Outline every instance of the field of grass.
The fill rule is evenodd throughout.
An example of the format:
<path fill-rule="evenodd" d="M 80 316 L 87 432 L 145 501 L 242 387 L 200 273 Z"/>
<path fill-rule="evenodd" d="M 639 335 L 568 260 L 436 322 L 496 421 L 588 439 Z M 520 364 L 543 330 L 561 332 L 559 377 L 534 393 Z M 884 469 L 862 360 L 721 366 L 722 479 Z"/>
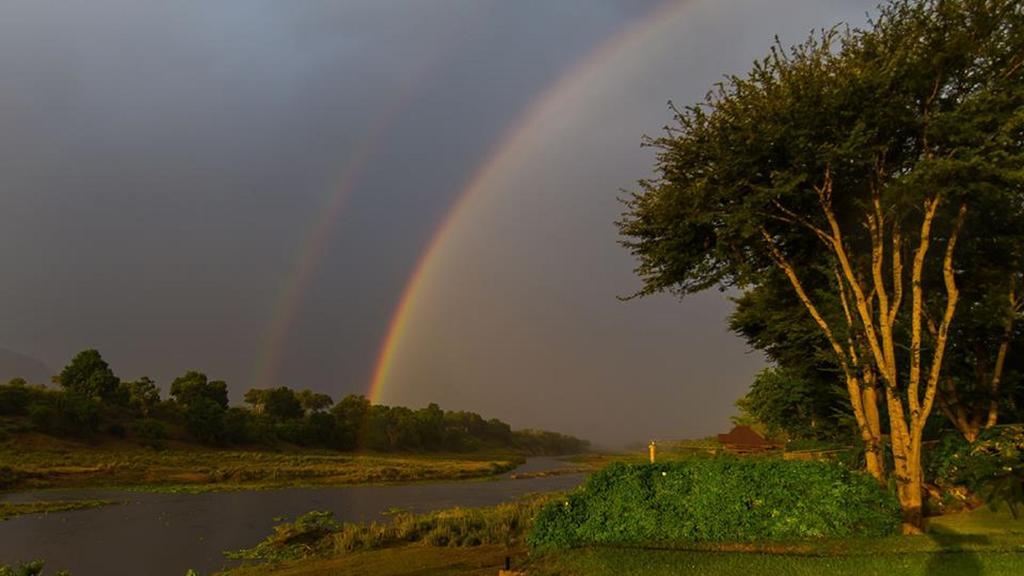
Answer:
<path fill-rule="evenodd" d="M 515 454 L 357 454 L 312 450 L 269 451 L 265 450 L 222 450 L 170 443 L 166 450 L 156 451 L 129 443 L 105 442 L 99 445 L 21 436 L 17 441 L 9 440 L 0 446 L 0 489 L 9 490 L 103 486 L 165 491 L 194 491 L 271 488 L 285 486 L 315 486 L 477 478 L 508 471 L 522 460 Z"/>
<path fill-rule="evenodd" d="M 0 502 L 0 521 L 16 516 L 30 514 L 40 514 L 88 509 L 104 506 L 117 504 L 117 502 L 106 500 L 72 500 L 70 501 L 44 501 L 22 502 Z"/>

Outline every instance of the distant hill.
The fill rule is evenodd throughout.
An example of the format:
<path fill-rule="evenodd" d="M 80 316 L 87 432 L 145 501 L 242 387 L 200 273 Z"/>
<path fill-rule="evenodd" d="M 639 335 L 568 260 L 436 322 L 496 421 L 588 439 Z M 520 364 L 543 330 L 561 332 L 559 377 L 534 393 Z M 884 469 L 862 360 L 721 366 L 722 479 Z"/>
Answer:
<path fill-rule="evenodd" d="M 42 361 L 20 353 L 0 348 L 0 383 L 5 383 L 13 378 L 20 377 L 33 384 L 44 384 L 49 383 L 54 372 Z"/>

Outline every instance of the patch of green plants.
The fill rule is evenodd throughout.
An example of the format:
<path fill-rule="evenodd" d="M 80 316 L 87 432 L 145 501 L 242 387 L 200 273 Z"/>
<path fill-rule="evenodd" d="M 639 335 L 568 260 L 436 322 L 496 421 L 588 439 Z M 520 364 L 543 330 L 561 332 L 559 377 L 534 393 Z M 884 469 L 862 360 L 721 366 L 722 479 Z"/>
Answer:
<path fill-rule="evenodd" d="M 616 463 L 591 476 L 582 487 L 565 498 L 554 500 L 542 509 L 528 541 L 534 550 L 559 549 L 591 544 L 637 544 L 651 542 L 696 542 L 747 541 L 817 537 L 882 536 L 895 533 L 900 525 L 897 499 L 864 474 L 831 462 L 791 461 L 769 458 L 749 459 L 719 457 L 640 465 Z"/>
<path fill-rule="evenodd" d="M 1017 424 L 984 430 L 976 441 L 970 444 L 959 434 L 948 433 L 928 455 L 926 470 L 930 479 L 942 490 L 943 500 L 942 505 L 949 506 L 976 495 L 995 508 L 1006 505 L 1016 518 L 1024 505 L 1024 425 Z"/>
<path fill-rule="evenodd" d="M 0 576 L 42 576 L 45 563 L 38 560 L 13 566 L 0 565 Z M 62 570 L 54 573 L 54 576 L 70 576 L 69 572 Z"/>

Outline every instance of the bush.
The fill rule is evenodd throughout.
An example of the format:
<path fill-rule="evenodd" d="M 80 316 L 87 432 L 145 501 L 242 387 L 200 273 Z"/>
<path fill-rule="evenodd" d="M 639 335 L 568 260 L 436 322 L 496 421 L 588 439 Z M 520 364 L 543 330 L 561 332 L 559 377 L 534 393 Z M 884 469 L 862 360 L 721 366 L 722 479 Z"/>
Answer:
<path fill-rule="evenodd" d="M 542 510 L 528 542 L 536 549 L 562 548 L 593 543 L 638 543 L 664 541 L 742 541 L 833 536 L 878 536 L 896 533 L 899 527 L 899 508 L 895 496 L 879 487 L 871 477 L 834 463 L 769 459 L 741 459 L 729 458 L 693 459 L 653 465 L 629 465 L 616 463 L 591 476 L 584 486 L 566 498 L 551 503 Z"/>
<path fill-rule="evenodd" d="M 26 386 L 18 384 L 9 384 L 7 385 L 0 385 L 0 415 L 22 415 L 26 413 L 30 402 L 31 392 Z"/>
<path fill-rule="evenodd" d="M 1010 425 L 984 430 L 977 441 L 969 444 L 958 434 L 947 434 L 929 454 L 925 469 L 929 477 L 940 489 L 947 498 L 966 497 L 968 493 L 978 494 L 991 505 L 1007 504 L 1016 516 L 1019 512 L 1018 508 L 1024 503 L 1024 425 Z"/>
<path fill-rule="evenodd" d="M 222 405 L 210 399 L 203 397 L 197 397 L 186 407 L 185 420 L 188 431 L 193 437 L 200 442 L 209 444 L 216 443 L 223 439 L 223 419 L 225 411 Z"/>
<path fill-rule="evenodd" d="M 252 441 L 253 435 L 250 421 L 252 417 L 248 411 L 244 409 L 236 407 L 231 407 L 225 413 L 223 419 L 223 426 L 225 439 L 234 444 L 246 444 Z"/>
<path fill-rule="evenodd" d="M 33 425 L 40 431 L 57 435 L 75 437 L 82 437 L 90 435 L 99 428 L 99 409 L 97 403 L 92 400 L 73 393 L 54 394 L 43 401 L 30 405 L 28 412 Z"/>
<path fill-rule="evenodd" d="M 40 576 L 43 574 L 44 562 L 39 560 L 14 566 L 0 565 L 0 576 Z M 55 573 L 55 576 L 70 576 L 69 572 L 61 570 Z"/>
<path fill-rule="evenodd" d="M 142 419 L 135 423 L 134 428 L 134 432 L 142 444 L 155 450 L 162 450 L 165 446 L 165 441 L 167 437 L 167 432 L 164 423 L 158 420 L 152 419 Z"/>

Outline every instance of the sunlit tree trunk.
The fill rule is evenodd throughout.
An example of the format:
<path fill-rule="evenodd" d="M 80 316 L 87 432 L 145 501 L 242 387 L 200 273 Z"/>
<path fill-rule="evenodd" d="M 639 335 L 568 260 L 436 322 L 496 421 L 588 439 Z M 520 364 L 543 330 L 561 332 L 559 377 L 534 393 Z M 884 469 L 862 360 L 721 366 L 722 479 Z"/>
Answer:
<path fill-rule="evenodd" d="M 812 229 L 831 251 L 836 261 L 840 296 L 849 326 L 854 328 L 850 308 L 856 311 L 860 335 L 864 339 L 873 367 L 877 371 L 884 389 L 889 418 L 894 474 L 903 517 L 904 533 L 920 533 L 922 526 L 922 493 L 921 444 L 925 424 L 931 412 L 939 382 L 948 334 L 959 296 L 954 277 L 953 258 L 956 242 L 967 206 L 961 205 L 958 216 L 950 232 L 942 262 L 946 299 L 943 315 L 934 335 L 931 361 L 926 374 L 922 369 L 922 322 L 925 312 L 922 277 L 932 236 L 932 228 L 941 199 L 938 194 L 926 199 L 909 279 L 911 298 L 910 327 L 910 364 L 906 382 L 901 382 L 896 352 L 895 327 L 902 302 L 905 282 L 902 258 L 904 242 L 898 221 L 888 222 L 881 201 L 882 168 L 878 165 L 873 183 L 872 206 L 865 218 L 871 241 L 871 281 L 863 281 L 855 268 L 838 221 L 832 209 L 832 180 L 830 171 L 826 171 L 823 184 L 816 188 L 828 228 L 819 228 L 807 219 L 788 211 L 787 216 Z M 865 387 L 858 372 L 859 364 L 852 336 L 847 350 L 840 344 L 829 324 L 808 296 L 793 266 L 783 255 L 767 232 L 762 231 L 773 258 L 786 274 L 798 296 L 830 342 L 846 378 L 851 403 L 867 452 L 877 451 L 878 426 L 870 421 L 867 413 Z M 867 465 L 877 479 L 885 471 L 880 461 Z M 886 245 L 890 246 L 891 278 L 886 282 Z"/>

